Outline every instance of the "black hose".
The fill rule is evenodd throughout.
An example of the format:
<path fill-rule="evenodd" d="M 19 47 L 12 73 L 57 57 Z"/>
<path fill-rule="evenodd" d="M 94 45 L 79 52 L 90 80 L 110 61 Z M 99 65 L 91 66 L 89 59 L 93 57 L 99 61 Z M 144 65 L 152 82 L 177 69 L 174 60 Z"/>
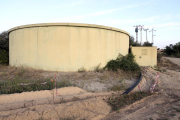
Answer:
<path fill-rule="evenodd" d="M 127 94 L 130 92 L 138 85 L 142 78 L 142 73 L 140 73 L 140 77 L 138 81 L 130 88 L 123 93 L 122 95 Z"/>

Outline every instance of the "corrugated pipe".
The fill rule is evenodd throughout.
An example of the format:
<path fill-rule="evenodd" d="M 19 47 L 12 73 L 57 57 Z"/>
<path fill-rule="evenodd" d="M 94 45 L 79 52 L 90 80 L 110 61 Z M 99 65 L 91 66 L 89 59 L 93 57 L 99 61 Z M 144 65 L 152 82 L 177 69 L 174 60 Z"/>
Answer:
<path fill-rule="evenodd" d="M 133 90 L 140 82 L 142 78 L 142 73 L 140 73 L 140 77 L 138 81 L 130 88 L 123 93 L 122 95 L 127 94 Z"/>

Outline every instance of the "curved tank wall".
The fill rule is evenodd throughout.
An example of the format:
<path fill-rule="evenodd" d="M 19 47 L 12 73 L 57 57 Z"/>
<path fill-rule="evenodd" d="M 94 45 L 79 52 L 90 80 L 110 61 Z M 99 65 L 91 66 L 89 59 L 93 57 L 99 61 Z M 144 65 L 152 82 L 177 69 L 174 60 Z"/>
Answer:
<path fill-rule="evenodd" d="M 100 67 L 104 67 L 109 60 L 114 59 L 118 56 L 118 52 L 124 55 L 128 54 L 129 44 L 129 34 L 122 30 L 114 28 L 104 26 L 88 24 L 68 23 L 51 23 L 49 24 L 38 24 L 26 25 L 13 28 L 8 31 L 10 40 L 9 45 L 10 51 L 9 49 L 10 65 L 13 66 L 20 67 L 20 66 L 46 70 L 57 71 L 76 71 L 80 68 L 84 67 L 87 70 L 92 70 L 101 63 Z"/>

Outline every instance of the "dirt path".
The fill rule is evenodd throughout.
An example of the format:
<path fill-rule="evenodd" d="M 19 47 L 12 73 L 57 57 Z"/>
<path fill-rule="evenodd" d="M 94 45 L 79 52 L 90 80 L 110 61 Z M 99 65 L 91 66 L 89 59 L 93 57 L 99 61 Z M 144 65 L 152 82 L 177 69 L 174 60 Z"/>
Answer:
<path fill-rule="evenodd" d="M 135 104 L 133 104 L 122 109 L 117 112 L 112 113 L 104 118 L 102 119 L 105 120 L 133 120 L 131 119 L 140 120 L 180 120 L 180 86 L 180 72 L 176 72 L 172 70 L 167 70 L 166 72 L 162 73 L 160 73 L 159 81 L 158 82 L 158 86 L 155 87 L 158 88 L 157 93 L 153 95 L 134 103 Z M 150 70 L 144 75 L 147 80 L 149 79 L 153 79 L 149 76 L 153 76 L 153 74 L 156 74 L 156 71 Z"/>
<path fill-rule="evenodd" d="M 168 59 L 174 63 L 180 66 L 180 58 L 176 58 L 168 57 L 163 57 L 167 59 Z"/>

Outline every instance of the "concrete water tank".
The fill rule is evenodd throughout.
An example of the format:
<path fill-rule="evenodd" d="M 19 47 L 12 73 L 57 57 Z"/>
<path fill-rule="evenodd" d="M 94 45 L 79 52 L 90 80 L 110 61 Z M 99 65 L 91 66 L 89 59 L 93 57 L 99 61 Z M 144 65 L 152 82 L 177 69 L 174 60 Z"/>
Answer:
<path fill-rule="evenodd" d="M 129 34 L 125 31 L 115 28 L 98 25 L 89 24 L 67 23 L 45 23 L 43 24 L 34 24 L 21 26 L 13 28 L 9 30 L 9 58 L 10 56 L 9 64 L 12 66 L 21 67 L 21 66 L 25 67 L 29 67 L 37 69 L 47 70 L 54 71 L 76 71 L 80 68 L 84 67 L 87 70 L 92 70 L 101 63 L 100 67 L 104 67 L 109 60 L 114 59 L 118 56 L 118 52 L 124 55 L 128 54 L 129 44 Z"/>

